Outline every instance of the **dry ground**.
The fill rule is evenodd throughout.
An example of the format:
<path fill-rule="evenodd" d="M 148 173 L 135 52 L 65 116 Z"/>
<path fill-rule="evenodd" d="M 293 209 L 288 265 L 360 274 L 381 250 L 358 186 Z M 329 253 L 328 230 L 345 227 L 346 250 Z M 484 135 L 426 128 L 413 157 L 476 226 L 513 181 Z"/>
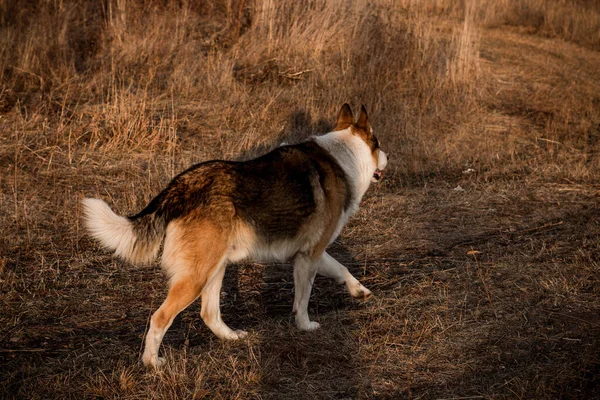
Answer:
<path fill-rule="evenodd" d="M 600 9 L 591 1 L 554 2 L 571 13 L 559 13 L 542 1 L 503 2 L 502 11 L 485 2 L 354 2 L 296 2 L 280 8 L 275 2 L 206 2 L 202 7 L 151 2 L 2 2 L 2 91 L 0 95 L 0 392 L 1 398 L 494 398 L 600 398 L 600 152 Z M 294 141 L 326 131 L 343 101 L 365 105 L 391 162 L 383 182 L 369 190 L 361 209 L 330 250 L 376 295 L 369 302 L 357 302 L 329 280 L 317 278 L 309 310 L 323 328 L 315 333 L 298 332 L 292 325 L 293 278 L 288 265 L 241 264 L 229 266 L 221 300 L 224 319 L 230 326 L 249 330 L 249 338 L 232 344 L 218 341 L 202 323 L 197 302 L 176 318 L 164 341 L 168 364 L 161 372 L 147 372 L 140 364 L 142 340 L 150 315 L 165 297 L 165 280 L 158 266 L 130 266 L 100 249 L 82 232 L 78 200 L 83 196 L 103 197 L 121 214 L 140 209 L 176 173 L 192 163 L 216 157 L 242 159 L 265 151 L 283 140 Z"/>

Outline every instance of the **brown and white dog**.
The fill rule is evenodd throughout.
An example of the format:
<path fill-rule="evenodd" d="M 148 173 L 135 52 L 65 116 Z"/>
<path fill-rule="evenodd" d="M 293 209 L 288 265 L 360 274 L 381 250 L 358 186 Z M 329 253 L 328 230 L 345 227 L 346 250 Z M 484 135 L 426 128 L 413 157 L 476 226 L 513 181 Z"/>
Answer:
<path fill-rule="evenodd" d="M 246 336 L 247 332 L 231 329 L 222 321 L 220 313 L 220 289 L 227 264 L 247 259 L 266 261 L 293 261 L 295 290 L 294 309 L 296 326 L 303 331 L 319 329 L 319 324 L 309 319 L 307 309 L 313 281 L 317 272 L 346 285 L 349 292 L 354 298 L 368 298 L 372 293 L 324 250 L 334 241 L 347 221 L 357 210 L 361 199 L 371 183 L 379 181 L 388 160 L 372 130 L 364 105 L 356 123 L 349 105 L 344 104 L 339 114 L 335 130 L 297 145 L 282 146 L 261 157 L 246 162 L 210 161 L 195 165 L 178 175 L 137 215 L 126 217 L 118 216 L 103 200 L 88 198 L 83 200 L 86 226 L 90 235 L 117 255 L 133 263 L 148 263 L 155 259 L 164 237 L 162 266 L 170 278 L 170 287 L 166 300 L 152 316 L 146 339 L 143 361 L 145 365 L 158 367 L 165 361 L 157 356 L 162 339 L 176 315 L 201 296 L 201 316 L 213 333 L 221 339 L 237 340 Z"/>

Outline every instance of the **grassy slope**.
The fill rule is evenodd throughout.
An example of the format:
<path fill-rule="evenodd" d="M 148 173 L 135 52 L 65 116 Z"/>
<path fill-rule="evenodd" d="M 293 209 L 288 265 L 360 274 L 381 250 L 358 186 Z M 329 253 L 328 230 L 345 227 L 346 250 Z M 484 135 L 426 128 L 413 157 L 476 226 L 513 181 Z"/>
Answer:
<path fill-rule="evenodd" d="M 255 4 L 207 2 L 204 9 L 158 9 L 152 3 L 110 2 L 100 10 L 62 7 L 40 1 L 37 12 L 7 14 L 2 27 L 12 42 L 4 42 L 0 129 L 0 223 L 5 227 L 0 242 L 0 362 L 0 389 L 3 395 L 32 398 L 64 397 L 379 398 L 446 398 L 468 396 L 487 398 L 587 398 L 599 396 L 600 324 L 598 170 L 600 59 L 593 36 L 551 28 L 552 17 L 532 28 L 513 13 L 462 20 L 463 9 L 396 8 L 384 1 L 370 7 L 359 2 L 340 16 L 338 4 L 296 10 L 299 16 L 269 2 Z M 229 268 L 222 301 L 225 322 L 251 332 L 249 340 L 227 344 L 216 340 L 200 320 L 198 303 L 178 317 L 164 340 L 169 364 L 161 374 L 147 373 L 138 362 L 146 322 L 165 294 L 165 281 L 158 267 L 132 267 L 99 250 L 80 230 L 78 199 L 80 195 L 105 197 L 121 213 L 137 210 L 175 173 L 191 163 L 215 157 L 241 158 L 262 152 L 282 140 L 299 140 L 314 132 L 324 132 L 342 102 L 366 103 L 391 162 L 385 181 L 372 189 L 332 250 L 377 297 L 366 303 L 355 302 L 327 279 L 317 279 L 310 309 L 324 329 L 312 334 L 295 331 L 291 323 L 292 277 L 288 267 L 250 264 Z M 43 22 L 46 13 L 59 22 L 19 31 L 31 21 Z M 541 12 L 538 2 L 532 0 L 529 12 Z"/>

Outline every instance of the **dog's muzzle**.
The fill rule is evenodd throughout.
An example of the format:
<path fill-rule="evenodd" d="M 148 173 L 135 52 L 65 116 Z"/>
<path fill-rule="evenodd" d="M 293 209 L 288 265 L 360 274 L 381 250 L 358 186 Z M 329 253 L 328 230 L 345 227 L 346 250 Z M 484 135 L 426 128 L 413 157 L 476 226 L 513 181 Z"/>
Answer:
<path fill-rule="evenodd" d="M 376 169 L 373 175 L 372 182 L 379 182 L 381 180 L 383 173 L 383 171 Z"/>
<path fill-rule="evenodd" d="M 383 171 L 387 165 L 388 159 L 387 154 L 380 150 L 378 156 L 378 164 L 372 178 L 372 182 L 379 182 L 381 179 L 383 175 Z"/>

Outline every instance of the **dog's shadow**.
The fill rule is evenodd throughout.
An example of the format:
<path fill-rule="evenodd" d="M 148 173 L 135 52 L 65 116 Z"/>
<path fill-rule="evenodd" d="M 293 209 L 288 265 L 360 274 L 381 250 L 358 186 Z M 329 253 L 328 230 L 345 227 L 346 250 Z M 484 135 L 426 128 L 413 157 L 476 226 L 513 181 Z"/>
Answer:
<path fill-rule="evenodd" d="M 335 127 L 330 121 L 324 118 L 314 121 L 310 113 L 303 109 L 299 109 L 290 114 L 289 119 L 289 129 L 284 131 L 281 136 L 282 141 L 289 143 L 297 143 L 305 140 L 312 135 L 317 135 L 329 132 Z"/>
<path fill-rule="evenodd" d="M 271 263 L 267 264 L 257 263 L 235 264 L 229 266 L 224 280 L 221 301 L 224 319 L 233 327 L 250 328 L 259 328 L 266 319 L 294 324 L 294 316 L 292 312 L 294 293 L 293 266 L 289 263 Z M 309 314 L 312 319 L 351 307 L 357 301 L 351 298 L 344 284 L 339 284 L 330 278 L 317 275 L 313 286 L 309 308 Z M 341 263 L 350 265 L 350 270 L 360 281 L 360 277 L 355 270 L 356 263 L 348 251 L 342 244 L 335 242 L 328 249 L 328 253 Z"/>
<path fill-rule="evenodd" d="M 358 383 L 353 380 L 356 375 L 353 370 L 360 365 L 357 350 L 357 334 L 360 323 L 347 311 L 358 308 L 369 307 L 368 303 L 351 298 L 344 285 L 338 284 L 330 278 L 317 275 L 314 283 L 309 305 L 309 315 L 311 319 L 320 323 L 322 328 L 313 332 L 301 332 L 295 327 L 292 309 L 294 298 L 293 266 L 289 263 L 279 264 L 251 264 L 231 265 L 224 282 L 222 306 L 224 320 L 234 329 L 239 328 L 248 330 L 254 353 L 261 355 L 257 359 L 261 369 L 261 391 L 266 395 L 274 393 L 289 393 L 293 396 L 314 391 L 336 393 L 336 397 L 353 398 L 358 395 Z M 337 242 L 329 246 L 328 253 L 342 263 L 348 266 L 351 273 L 360 281 L 362 277 L 350 252 L 341 244 Z M 346 378 L 338 379 L 336 384 L 324 377 L 331 376 L 332 371 L 339 371 Z"/>

